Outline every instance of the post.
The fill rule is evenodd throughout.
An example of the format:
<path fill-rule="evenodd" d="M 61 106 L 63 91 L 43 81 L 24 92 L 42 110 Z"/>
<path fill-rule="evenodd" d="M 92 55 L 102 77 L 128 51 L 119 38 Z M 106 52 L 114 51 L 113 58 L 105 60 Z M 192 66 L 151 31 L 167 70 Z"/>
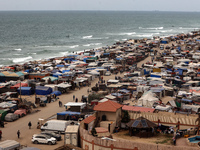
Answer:
<path fill-rule="evenodd" d="M 21 99 L 21 79 L 20 81 L 20 101 Z"/>

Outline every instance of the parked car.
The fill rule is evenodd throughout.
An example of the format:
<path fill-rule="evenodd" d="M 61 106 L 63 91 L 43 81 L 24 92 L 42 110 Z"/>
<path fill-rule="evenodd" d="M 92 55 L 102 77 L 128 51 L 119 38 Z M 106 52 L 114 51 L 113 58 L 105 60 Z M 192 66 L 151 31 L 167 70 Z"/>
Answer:
<path fill-rule="evenodd" d="M 15 111 L 14 114 L 16 114 L 20 117 L 22 117 L 26 115 L 26 109 L 19 109 Z"/>
<path fill-rule="evenodd" d="M 110 70 L 109 72 L 108 70 L 105 74 L 105 76 L 110 76 L 111 74 Z"/>
<path fill-rule="evenodd" d="M 56 144 L 56 139 L 53 137 L 47 136 L 49 135 L 41 134 L 34 134 L 32 137 L 32 141 L 34 144 L 38 144 L 39 143 L 51 145 Z"/>
<path fill-rule="evenodd" d="M 41 133 L 41 134 L 48 135 L 48 136 L 56 138 L 57 141 L 60 141 L 61 139 L 61 135 L 51 131 L 44 131 L 42 132 Z"/>
<path fill-rule="evenodd" d="M 19 118 L 18 114 L 10 113 L 8 113 L 5 117 L 5 121 L 11 122 L 17 120 Z"/>

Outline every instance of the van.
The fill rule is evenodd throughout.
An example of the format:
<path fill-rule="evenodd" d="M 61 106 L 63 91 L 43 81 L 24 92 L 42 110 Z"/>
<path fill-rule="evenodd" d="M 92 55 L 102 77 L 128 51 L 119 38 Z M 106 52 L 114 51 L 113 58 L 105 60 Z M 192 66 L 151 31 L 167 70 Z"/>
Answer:
<path fill-rule="evenodd" d="M 52 131 L 56 131 L 60 133 L 64 133 L 66 129 L 66 127 L 72 123 L 72 121 L 68 121 L 58 120 L 50 120 L 48 121 L 43 125 L 41 127 L 42 132 L 43 131 L 47 130 Z"/>
<path fill-rule="evenodd" d="M 7 140 L 0 142 L 0 150 L 10 150 L 19 149 L 20 147 L 20 143 L 14 140 Z"/>

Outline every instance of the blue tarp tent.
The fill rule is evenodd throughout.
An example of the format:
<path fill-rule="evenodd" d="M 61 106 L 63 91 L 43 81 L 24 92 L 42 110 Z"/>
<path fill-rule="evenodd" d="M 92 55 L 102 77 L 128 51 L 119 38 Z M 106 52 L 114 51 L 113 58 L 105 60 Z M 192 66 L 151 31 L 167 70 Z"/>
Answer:
<path fill-rule="evenodd" d="M 79 117 L 79 115 L 82 113 L 78 112 L 66 111 L 58 113 L 57 114 L 57 119 L 60 120 L 73 120 L 77 121 Z"/>
<path fill-rule="evenodd" d="M 48 87 L 40 86 L 36 86 L 35 93 L 38 95 L 48 95 L 52 93 L 52 88 Z"/>
<path fill-rule="evenodd" d="M 57 96 L 61 95 L 62 93 L 59 91 L 55 91 L 50 94 L 54 95 L 55 94 Z"/>
<path fill-rule="evenodd" d="M 32 87 L 21 87 L 21 95 L 31 95 L 35 92 L 30 88 Z M 20 88 L 17 89 L 19 90 L 17 90 L 20 95 Z"/>
<path fill-rule="evenodd" d="M 59 68 L 66 67 L 64 65 L 57 65 L 55 66 Z"/>
<path fill-rule="evenodd" d="M 82 113 L 78 112 L 66 111 L 62 112 L 56 114 L 58 115 L 80 115 Z"/>
<path fill-rule="evenodd" d="M 63 70 L 62 73 L 69 72 L 71 71 L 69 70 Z"/>
<path fill-rule="evenodd" d="M 62 73 L 55 73 L 54 72 L 53 77 L 57 77 L 62 76 Z"/>
<path fill-rule="evenodd" d="M 161 78 L 161 75 L 151 74 L 150 77 Z"/>
<path fill-rule="evenodd" d="M 181 99 L 182 102 L 187 102 L 192 103 L 192 100 L 186 99 Z"/>

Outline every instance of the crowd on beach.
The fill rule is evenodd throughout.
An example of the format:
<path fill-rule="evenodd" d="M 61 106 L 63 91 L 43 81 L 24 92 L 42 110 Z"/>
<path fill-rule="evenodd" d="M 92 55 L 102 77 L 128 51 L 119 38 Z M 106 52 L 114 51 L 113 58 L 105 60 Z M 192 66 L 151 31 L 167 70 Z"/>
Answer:
<path fill-rule="evenodd" d="M 140 113 L 149 107 L 148 111 L 157 112 L 161 111 L 177 113 L 187 115 L 200 113 L 200 80 L 200 65 L 199 61 L 200 57 L 200 31 L 194 31 L 190 33 L 175 35 L 163 38 L 155 37 L 152 39 L 145 39 L 129 40 L 121 42 L 117 42 L 111 46 L 101 47 L 103 48 L 89 50 L 78 53 L 73 53 L 66 56 L 28 62 L 21 65 L 18 64 L 0 67 L 0 88 L 1 98 L 0 108 L 5 115 L 1 121 L 6 121 L 6 114 L 11 113 L 17 114 L 14 112 L 19 109 L 25 109 L 28 114 L 29 108 L 37 105 L 42 107 L 44 103 L 52 102 L 56 101 L 58 96 L 83 87 L 88 87 L 87 96 L 83 95 L 81 101 L 87 104 L 90 111 L 96 104 L 111 100 L 117 102 L 125 106 L 132 106 L 121 109 L 126 110 L 131 110 L 134 106 Z M 21 99 L 21 95 L 35 95 L 35 101 L 30 103 Z M 96 77 L 100 79 L 93 88 L 91 84 Z M 115 78 L 106 80 L 103 78 L 114 74 Z M 73 101 L 78 103 L 78 98 L 73 94 Z M 62 101 L 60 98 L 58 106 L 63 107 Z M 163 101 L 167 95 L 167 100 Z M 174 139 L 177 139 L 175 134 Z"/>

